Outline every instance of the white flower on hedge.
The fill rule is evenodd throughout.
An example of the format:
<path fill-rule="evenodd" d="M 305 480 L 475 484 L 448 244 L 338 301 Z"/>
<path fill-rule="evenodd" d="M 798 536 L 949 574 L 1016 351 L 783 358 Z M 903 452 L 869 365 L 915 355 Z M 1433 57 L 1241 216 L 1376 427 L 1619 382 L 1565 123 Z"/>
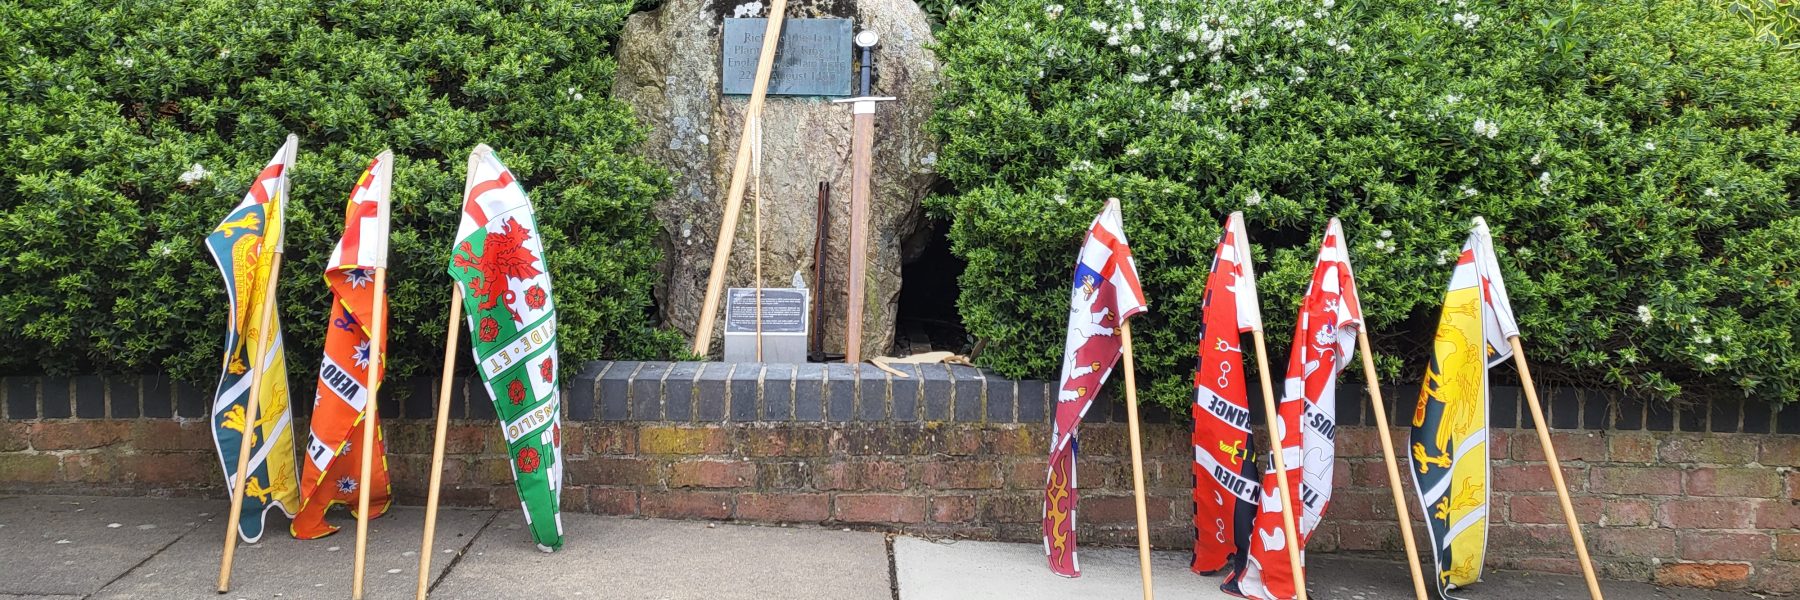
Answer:
<path fill-rule="evenodd" d="M 1454 22 L 1468 30 L 1473 30 L 1482 18 L 1480 15 L 1472 13 L 1459 13 L 1454 14 L 1452 18 Z"/>
<path fill-rule="evenodd" d="M 1159 70 L 1158 75 L 1163 77 L 1167 77 L 1171 74 L 1173 67 L 1172 65 L 1166 65 L 1161 69 Z"/>
<path fill-rule="evenodd" d="M 1148 76 L 1143 74 L 1134 73 L 1129 75 L 1129 80 L 1133 83 L 1143 83 L 1148 80 Z"/>
<path fill-rule="evenodd" d="M 1549 171 L 1543 171 L 1538 178 L 1537 185 L 1540 193 L 1547 195 L 1550 193 L 1550 185 L 1552 181 L 1552 177 Z"/>
<path fill-rule="evenodd" d="M 1653 315 L 1650 308 L 1645 305 L 1639 305 L 1636 309 L 1637 318 L 1642 322 L 1646 324 L 1652 323 Z"/>
<path fill-rule="evenodd" d="M 127 69 L 135 67 L 135 59 L 130 57 L 121 57 L 114 60 L 116 64 Z"/>
<path fill-rule="evenodd" d="M 1106 41 L 1107 45 L 1112 46 L 1118 46 L 1122 41 L 1119 35 L 1113 33 Z"/>
<path fill-rule="evenodd" d="M 1068 201 L 1066 195 L 1059 193 L 1052 196 L 1055 202 L 1060 205 L 1066 205 Z"/>
<path fill-rule="evenodd" d="M 1159 30 L 1165 33 L 1172 32 L 1175 28 L 1174 24 L 1170 19 L 1165 18 L 1158 20 L 1158 26 Z"/>
<path fill-rule="evenodd" d="M 1484 136 L 1490 139 L 1494 139 L 1499 134 L 1499 128 L 1497 123 L 1488 121 L 1484 119 L 1477 119 L 1473 126 L 1475 134 L 1479 136 Z"/>
<path fill-rule="evenodd" d="M 1089 24 L 1090 28 L 1097 33 L 1105 33 L 1107 30 L 1107 26 L 1103 22 L 1096 20 L 1091 20 Z"/>
<path fill-rule="evenodd" d="M 1473 197 L 1479 194 L 1477 189 L 1463 184 L 1460 188 L 1461 194 L 1466 197 Z"/>
<path fill-rule="evenodd" d="M 1718 198 L 1719 194 L 1715 188 L 1711 187 L 1708 187 L 1703 190 L 1703 195 L 1709 198 Z"/>
<path fill-rule="evenodd" d="M 1378 233 L 1381 238 L 1386 239 L 1391 238 L 1393 234 L 1391 230 L 1385 228 Z"/>
<path fill-rule="evenodd" d="M 1142 150 L 1136 147 L 1132 147 L 1126 150 L 1126 154 L 1129 156 L 1137 156 L 1142 154 Z"/>
<path fill-rule="evenodd" d="M 1306 81 L 1308 74 L 1307 70 L 1299 66 L 1294 66 L 1291 68 L 1292 74 L 1290 81 L 1296 84 Z"/>
<path fill-rule="evenodd" d="M 222 48 L 218 51 L 217 58 L 221 60 L 228 59 L 232 53 L 231 49 L 227 48 Z"/>
<path fill-rule="evenodd" d="M 1327 9 L 1335 7 L 1335 0 L 1323 0 L 1322 6 Z"/>
<path fill-rule="evenodd" d="M 1459 102 L 1462 98 L 1460 95 L 1452 93 L 1445 97 L 1445 104 L 1455 104 Z"/>
<path fill-rule="evenodd" d="M 1192 105 L 1191 100 L 1192 96 L 1190 92 L 1183 90 L 1175 98 L 1171 106 L 1174 111 L 1186 113 L 1190 110 Z"/>
<path fill-rule="evenodd" d="M 1656 151 L 1656 144 L 1652 141 L 1647 141 L 1643 144 L 1643 148 L 1647 151 Z"/>
<path fill-rule="evenodd" d="M 1387 247 L 1387 242 L 1384 240 L 1378 240 L 1374 242 L 1374 247 L 1378 250 L 1385 250 Z"/>
<path fill-rule="evenodd" d="M 1708 353 L 1702 357 L 1702 361 L 1709 365 L 1717 364 L 1722 359 L 1715 353 Z"/>
<path fill-rule="evenodd" d="M 1127 53 L 1133 56 L 1137 56 L 1143 54 L 1143 51 L 1141 47 L 1137 45 L 1133 45 L 1127 48 Z"/>
<path fill-rule="evenodd" d="M 1200 32 L 1197 30 L 1188 30 L 1185 36 L 1186 41 L 1191 42 L 1197 42 L 1200 37 Z"/>
<path fill-rule="evenodd" d="M 1244 202 L 1246 206 L 1256 206 L 1262 204 L 1263 198 L 1259 191 L 1253 190 L 1245 197 Z"/>
<path fill-rule="evenodd" d="M 1441 266 L 1447 264 L 1449 254 L 1447 250 L 1440 249 L 1437 254 L 1436 259 L 1436 264 Z"/>
<path fill-rule="evenodd" d="M 1235 90 L 1230 93 L 1227 100 L 1232 112 L 1238 112 L 1244 109 L 1251 108 L 1259 109 L 1268 107 L 1268 100 L 1262 96 L 1260 89 L 1255 87 L 1244 90 Z"/>
<path fill-rule="evenodd" d="M 192 184 L 208 177 L 210 174 L 200 163 L 194 163 L 190 168 L 179 176 L 179 181 L 183 184 Z"/>
<path fill-rule="evenodd" d="M 1530 164 L 1534 166 L 1540 165 L 1543 157 L 1541 151 L 1533 154 L 1530 158 Z"/>
<path fill-rule="evenodd" d="M 1052 4 L 1045 7 L 1047 16 L 1051 19 L 1057 19 L 1064 11 L 1064 6 L 1060 4 Z"/>
<path fill-rule="evenodd" d="M 1352 52 L 1351 46 L 1346 43 L 1341 42 L 1333 47 L 1335 50 L 1340 53 L 1348 54 Z"/>

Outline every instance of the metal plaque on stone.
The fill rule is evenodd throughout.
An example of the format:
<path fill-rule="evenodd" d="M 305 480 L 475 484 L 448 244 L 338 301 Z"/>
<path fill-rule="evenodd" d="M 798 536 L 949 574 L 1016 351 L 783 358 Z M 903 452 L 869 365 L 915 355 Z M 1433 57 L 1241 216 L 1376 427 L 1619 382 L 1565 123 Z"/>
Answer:
<path fill-rule="evenodd" d="M 773 95 L 824 96 L 847 96 L 851 94 L 852 76 L 852 23 L 850 19 L 784 19 L 767 93 Z M 725 18 L 722 31 L 721 82 L 723 94 L 747 95 L 751 93 L 767 24 L 764 18 Z"/>
<path fill-rule="evenodd" d="M 807 335 L 810 325 L 809 294 L 806 288 L 762 288 L 761 313 L 763 350 L 762 363 L 803 363 L 807 361 L 806 352 Z M 727 294 L 725 312 L 724 357 L 725 362 L 756 362 L 757 305 L 755 288 L 729 288 Z"/>

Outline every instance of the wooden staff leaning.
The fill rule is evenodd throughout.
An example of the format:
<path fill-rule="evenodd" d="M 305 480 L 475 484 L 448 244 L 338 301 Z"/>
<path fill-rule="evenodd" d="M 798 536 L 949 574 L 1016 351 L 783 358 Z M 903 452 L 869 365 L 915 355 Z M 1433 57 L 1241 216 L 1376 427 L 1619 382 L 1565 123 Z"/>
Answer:
<path fill-rule="evenodd" d="M 453 284 L 445 346 L 444 358 L 438 399 L 423 537 L 419 560 L 416 600 L 425 600 L 428 594 L 430 569 L 441 485 L 454 371 L 461 324 L 461 313 L 463 298 L 461 284 Z"/>
<path fill-rule="evenodd" d="M 1144 471 L 1143 467 L 1140 429 L 1137 404 L 1131 331 L 1129 320 L 1122 320 L 1119 325 L 1124 372 L 1128 421 L 1128 429 L 1133 471 L 1134 501 L 1143 596 L 1144 600 L 1153 600 L 1153 587 L 1152 583 Z"/>
<path fill-rule="evenodd" d="M 757 142 L 753 133 L 760 131 L 762 113 L 784 17 L 786 0 L 772 0 L 751 94 L 747 105 L 739 144 L 709 275 L 709 279 L 692 347 L 693 353 L 703 357 L 708 354 L 726 270 L 746 188 L 751 162 L 753 145 Z"/>
<path fill-rule="evenodd" d="M 1298 599 L 1307 600 L 1308 596 L 1295 515 L 1290 500 L 1292 496 L 1282 449 L 1282 440 L 1278 425 L 1279 415 L 1274 397 L 1264 334 L 1260 323 L 1252 332 L 1257 361 L 1264 407 L 1271 439 L 1270 448 L 1278 489 L 1281 496 L 1280 506 L 1288 554 Z"/>
<path fill-rule="evenodd" d="M 1417 545 L 1400 477 L 1387 419 L 1387 410 L 1380 391 L 1371 348 L 1365 325 L 1357 331 L 1365 379 L 1372 405 L 1393 501 L 1397 512 L 1397 520 L 1404 544 L 1407 562 L 1413 582 L 1416 600 L 1425 600 L 1429 598 L 1425 581 L 1418 559 Z"/>
<path fill-rule="evenodd" d="M 280 225 L 271 227 L 275 232 L 269 275 L 263 286 L 263 301 L 259 308 L 261 326 L 257 332 L 258 343 L 249 360 L 250 380 L 236 470 L 231 482 L 232 495 L 217 591 L 222 594 L 228 592 L 238 538 L 238 526 L 245 498 L 249 461 L 255 432 L 264 373 L 263 357 L 273 343 L 272 333 L 274 329 L 271 322 L 276 312 L 275 301 L 283 250 L 279 236 L 284 233 Z M 271 245 L 265 237 L 264 246 Z"/>
<path fill-rule="evenodd" d="M 357 529 L 352 586 L 352 600 L 362 600 L 365 569 L 371 491 L 370 480 L 376 435 L 378 408 L 377 398 L 378 376 L 384 365 L 382 343 L 385 327 L 385 295 L 386 267 L 376 267 L 374 277 L 373 300 L 370 320 L 369 365 L 365 375 L 365 401 L 361 418 L 362 431 L 357 518 Z"/>
<path fill-rule="evenodd" d="M 1508 338 L 1541 446 L 1581 567 L 1591 600 L 1604 600 L 1587 548 L 1579 521 L 1572 506 L 1571 500 L 1550 435 L 1519 336 L 1516 333 Z"/>

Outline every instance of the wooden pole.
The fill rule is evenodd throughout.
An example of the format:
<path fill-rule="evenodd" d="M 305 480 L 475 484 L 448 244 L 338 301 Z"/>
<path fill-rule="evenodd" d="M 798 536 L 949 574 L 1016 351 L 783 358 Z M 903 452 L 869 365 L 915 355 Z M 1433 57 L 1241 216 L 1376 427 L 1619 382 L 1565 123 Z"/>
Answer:
<path fill-rule="evenodd" d="M 1121 321 L 1119 329 L 1122 343 L 1128 423 L 1133 472 L 1133 479 L 1141 576 L 1143 585 L 1143 599 L 1149 600 L 1153 599 L 1145 485 L 1136 394 L 1132 342 L 1129 321 Z"/>
<path fill-rule="evenodd" d="M 1417 546 L 1393 448 L 1387 417 L 1387 411 L 1379 387 L 1372 353 L 1366 330 L 1358 329 L 1358 341 L 1361 351 L 1364 374 L 1371 400 L 1391 490 L 1417 600 L 1428 600 L 1427 587 L 1418 559 Z"/>
<path fill-rule="evenodd" d="M 1281 431 L 1278 425 L 1280 418 L 1274 397 L 1264 335 L 1259 327 L 1252 332 L 1257 358 L 1264 406 L 1268 421 L 1271 439 L 1270 452 L 1275 469 L 1278 490 L 1281 495 L 1280 503 L 1287 548 L 1298 600 L 1308 600 L 1296 520 L 1290 500 L 1293 496 L 1290 492 L 1290 484 L 1286 475 L 1286 467 L 1282 451 Z"/>
<path fill-rule="evenodd" d="M 352 586 L 352 600 L 362 600 L 371 494 L 370 484 L 378 415 L 377 392 L 377 376 L 383 366 L 382 340 L 385 329 L 385 267 L 376 267 L 374 278 L 373 299 L 370 320 L 369 364 L 365 376 L 365 402 L 363 406 L 361 452 L 357 517 L 357 529 Z"/>
<path fill-rule="evenodd" d="M 232 483 L 232 499 L 218 583 L 218 593 L 228 593 L 238 535 L 238 523 L 241 517 L 247 482 L 249 458 L 252 450 L 252 439 L 255 434 L 263 372 L 263 359 L 272 343 L 272 321 L 275 314 L 275 285 L 278 281 L 282 257 L 281 246 L 278 241 L 272 250 L 270 273 L 264 285 L 264 298 L 260 309 L 262 317 L 258 335 L 258 345 L 249 358 L 250 382 L 246 404 L 244 422 L 236 468 Z"/>
<path fill-rule="evenodd" d="M 763 248 L 762 207 L 763 193 L 761 174 L 761 145 L 762 133 L 760 119 L 755 130 L 755 149 L 753 153 L 752 177 L 754 246 L 753 253 L 755 287 L 754 298 L 755 344 L 755 360 L 760 363 L 763 359 L 763 326 L 762 303 L 764 282 L 762 273 L 763 259 Z"/>
<path fill-rule="evenodd" d="M 860 362 L 866 283 L 866 270 L 869 229 L 869 207 L 871 192 L 872 149 L 874 130 L 872 105 L 870 101 L 871 112 L 856 112 L 853 116 L 852 151 L 852 184 L 847 282 L 846 363 Z"/>
<path fill-rule="evenodd" d="M 463 298 L 461 284 L 453 284 L 443 368 L 440 383 L 436 423 L 422 546 L 420 556 L 416 600 L 427 600 L 434 535 L 442 480 L 442 467 L 444 459 L 456 352 L 461 325 L 461 313 Z"/>
<path fill-rule="evenodd" d="M 752 132 L 760 129 L 761 117 L 785 10 L 786 0 L 772 0 L 752 90 L 746 109 L 744 130 L 739 145 L 709 276 L 709 280 L 692 348 L 694 354 L 704 357 L 708 354 L 726 268 L 734 239 L 751 159 Z"/>
<path fill-rule="evenodd" d="M 1541 407 L 1519 337 L 1515 334 L 1509 340 L 1517 368 L 1519 372 L 1541 445 L 1581 567 L 1592 600 L 1604 600 L 1585 543 L 1579 521 L 1574 511 Z"/>
<path fill-rule="evenodd" d="M 814 248 L 814 276 L 809 299 L 811 303 L 811 347 L 809 351 L 817 362 L 824 362 L 824 330 L 822 292 L 825 288 L 823 278 L 825 257 L 829 230 L 828 208 L 829 204 L 829 183 L 823 181 L 819 183 L 816 221 L 817 231 Z"/>

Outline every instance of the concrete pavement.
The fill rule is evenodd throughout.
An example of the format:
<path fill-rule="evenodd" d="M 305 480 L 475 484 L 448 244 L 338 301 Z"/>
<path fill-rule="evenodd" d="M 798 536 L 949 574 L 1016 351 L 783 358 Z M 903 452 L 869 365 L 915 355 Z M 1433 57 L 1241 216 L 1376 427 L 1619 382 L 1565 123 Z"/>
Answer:
<path fill-rule="evenodd" d="M 976 600 L 992 598 L 1136 598 L 1140 592 L 1134 549 L 1086 548 L 1081 554 L 1084 577 L 1072 580 L 1050 576 L 1038 545 L 967 541 L 941 542 L 876 533 L 797 527 L 767 527 L 564 514 L 567 545 L 557 554 L 540 553 L 531 543 L 517 511 L 447 509 L 441 512 L 433 565 L 433 599 L 608 598 L 659 600 L 802 599 L 835 600 Z M 231 595 L 213 594 L 223 536 L 225 500 L 27 496 L 0 499 L 0 600 L 177 599 L 231 598 L 340 599 L 348 596 L 355 523 L 344 513 L 333 517 L 346 530 L 323 540 L 299 541 L 285 535 L 285 520 L 272 516 L 270 533 L 258 544 L 240 545 Z M 367 598 L 411 598 L 424 511 L 400 506 L 371 524 Z M 1410 599 L 1406 570 L 1398 563 L 1325 555 L 1309 556 L 1313 597 L 1323 600 Z M 1580 578 L 1496 571 L 1465 597 L 1475 600 L 1557 600 L 1586 598 Z M 1158 597 L 1203 600 L 1221 599 L 1216 579 L 1188 573 L 1185 552 L 1158 552 L 1154 561 Z M 1752 596 L 1608 582 L 1609 599 L 1736 600 Z"/>

